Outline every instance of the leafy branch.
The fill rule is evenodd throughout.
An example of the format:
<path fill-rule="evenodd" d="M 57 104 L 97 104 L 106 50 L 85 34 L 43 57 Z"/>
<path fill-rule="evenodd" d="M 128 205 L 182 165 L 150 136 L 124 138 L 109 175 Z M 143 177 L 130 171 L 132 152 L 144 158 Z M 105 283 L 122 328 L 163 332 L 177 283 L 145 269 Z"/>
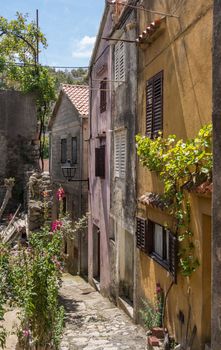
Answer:
<path fill-rule="evenodd" d="M 23 15 L 17 12 L 16 15 L 16 19 L 9 21 L 3 17 L 0 17 L 0 75 L 1 87 L 7 89 L 13 89 L 21 91 L 25 93 L 33 92 L 36 96 L 37 110 L 37 114 L 40 125 L 39 142 L 40 140 L 40 156 L 43 160 L 44 136 L 42 139 L 41 135 L 45 133 L 45 126 L 52 104 L 55 99 L 55 80 L 48 69 L 39 65 L 37 61 L 38 53 L 37 42 L 44 50 L 47 46 L 47 42 L 45 36 L 36 25 L 34 21 L 28 22 L 28 15 Z"/>
<path fill-rule="evenodd" d="M 137 153 L 143 166 L 156 173 L 164 185 L 164 194 L 162 195 L 166 203 L 173 203 L 168 206 L 169 213 L 174 216 L 176 223 L 176 233 L 180 242 L 182 242 L 179 254 L 179 264 L 183 275 L 188 276 L 200 265 L 197 257 L 195 257 L 193 237 L 193 233 L 191 230 L 191 211 L 187 193 L 185 189 L 190 189 L 207 181 L 212 182 L 212 164 L 213 160 L 212 153 L 212 124 L 207 124 L 199 132 L 196 138 L 185 140 L 177 140 L 176 135 L 170 135 L 164 139 L 161 134 L 156 139 L 152 139 L 138 135 L 136 136 L 137 148 Z"/>

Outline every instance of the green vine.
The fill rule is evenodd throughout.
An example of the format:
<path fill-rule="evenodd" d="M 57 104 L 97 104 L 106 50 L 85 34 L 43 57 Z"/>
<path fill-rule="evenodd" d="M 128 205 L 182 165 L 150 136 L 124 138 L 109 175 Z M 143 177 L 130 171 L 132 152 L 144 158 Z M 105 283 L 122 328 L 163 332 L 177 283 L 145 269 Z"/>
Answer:
<path fill-rule="evenodd" d="M 190 276 L 195 271 L 199 265 L 198 259 L 195 255 L 195 250 L 193 238 L 193 233 L 191 229 L 191 212 L 190 203 L 188 197 L 188 191 L 205 182 L 211 183 L 212 179 L 212 124 L 207 124 L 199 132 L 196 138 L 183 141 L 181 138 L 179 141 L 175 135 L 170 135 L 166 138 L 163 138 L 161 133 L 157 138 L 153 139 L 139 135 L 136 136 L 137 148 L 137 153 L 143 166 L 156 173 L 164 185 L 164 193 L 162 196 L 169 212 L 175 219 L 175 231 L 181 243 L 179 253 L 179 265 L 181 269 L 181 273 L 186 276 Z"/>

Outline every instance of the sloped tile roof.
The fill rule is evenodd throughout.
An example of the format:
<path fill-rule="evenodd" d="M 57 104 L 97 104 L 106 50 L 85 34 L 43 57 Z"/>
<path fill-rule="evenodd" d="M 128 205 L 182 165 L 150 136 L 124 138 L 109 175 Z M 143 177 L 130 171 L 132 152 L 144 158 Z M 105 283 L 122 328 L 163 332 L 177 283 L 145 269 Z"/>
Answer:
<path fill-rule="evenodd" d="M 89 113 L 89 87 L 86 85 L 75 85 L 65 84 L 61 84 L 61 89 L 67 96 L 81 115 L 88 115 Z"/>

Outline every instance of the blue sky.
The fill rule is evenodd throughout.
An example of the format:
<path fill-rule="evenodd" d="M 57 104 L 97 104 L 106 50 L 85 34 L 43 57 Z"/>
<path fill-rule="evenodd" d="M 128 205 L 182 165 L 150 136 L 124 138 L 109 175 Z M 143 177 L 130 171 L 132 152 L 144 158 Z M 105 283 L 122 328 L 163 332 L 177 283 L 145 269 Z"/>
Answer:
<path fill-rule="evenodd" d="M 14 18 L 17 11 L 24 13 L 28 13 L 30 19 L 35 19 L 36 8 L 39 10 L 39 24 L 42 31 L 46 36 L 48 43 L 48 48 L 40 54 L 40 63 L 59 66 L 87 66 L 89 61 L 93 46 L 99 26 L 104 7 L 105 0 L 0 0 L 1 4 L 1 15 L 9 19 Z"/>

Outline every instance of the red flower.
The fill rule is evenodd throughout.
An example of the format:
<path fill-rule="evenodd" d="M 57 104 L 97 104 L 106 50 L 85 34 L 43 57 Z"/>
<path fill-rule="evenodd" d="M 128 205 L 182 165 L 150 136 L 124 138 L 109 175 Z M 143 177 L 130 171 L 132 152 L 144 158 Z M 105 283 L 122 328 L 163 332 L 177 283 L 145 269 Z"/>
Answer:
<path fill-rule="evenodd" d="M 61 186 L 57 191 L 56 195 L 58 200 L 60 201 L 64 198 L 65 192 L 63 188 Z"/>
<path fill-rule="evenodd" d="M 156 293 L 158 294 L 162 292 L 162 289 L 159 283 L 157 283 L 156 286 Z"/>
<path fill-rule="evenodd" d="M 62 222 L 58 220 L 57 220 L 53 222 L 52 223 L 51 225 L 52 231 L 53 232 L 60 229 L 62 225 Z"/>

